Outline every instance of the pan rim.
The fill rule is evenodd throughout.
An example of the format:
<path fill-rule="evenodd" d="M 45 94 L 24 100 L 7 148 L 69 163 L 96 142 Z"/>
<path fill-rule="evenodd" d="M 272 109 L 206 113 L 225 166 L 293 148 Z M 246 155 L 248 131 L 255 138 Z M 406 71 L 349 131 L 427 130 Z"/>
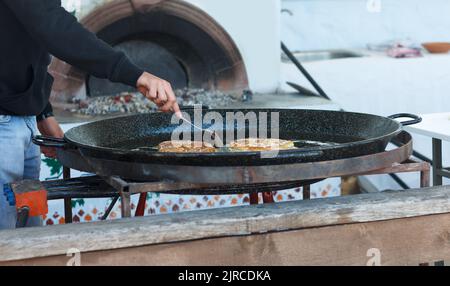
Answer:
<path fill-rule="evenodd" d="M 146 156 L 158 158 L 168 158 L 172 157 L 177 158 L 198 158 L 199 156 L 204 158 L 225 157 L 249 157 L 260 156 L 262 161 L 265 159 L 261 155 L 264 151 L 225 152 L 204 153 L 198 152 L 183 153 L 181 152 L 153 152 L 138 150 L 131 150 L 116 148 L 90 145 L 78 142 L 70 139 L 70 131 L 77 129 L 90 124 L 122 118 L 143 116 L 141 114 L 135 114 L 131 115 L 123 115 L 111 118 L 98 120 L 75 127 L 71 128 L 64 136 L 65 140 L 76 147 L 105 152 L 109 152 L 116 155 L 123 155 L 127 154 L 134 155 L 145 154 Z M 392 122 L 397 125 L 397 128 L 393 131 L 380 136 L 370 138 L 362 140 L 343 143 L 331 146 L 322 146 L 306 148 L 285 150 L 278 150 L 278 155 L 300 155 L 304 153 L 314 152 L 326 150 L 345 148 L 349 148 L 370 143 L 387 138 L 391 138 L 399 134 L 404 129 L 401 123 L 393 119 L 378 115 L 367 113 L 330 110 L 308 109 L 276 108 L 243 108 L 241 109 L 209 109 L 208 112 L 221 111 L 229 111 L 238 112 L 260 110 L 270 110 L 270 112 L 299 110 L 307 112 L 321 112 L 353 114 L 359 116 L 369 116 Z"/>

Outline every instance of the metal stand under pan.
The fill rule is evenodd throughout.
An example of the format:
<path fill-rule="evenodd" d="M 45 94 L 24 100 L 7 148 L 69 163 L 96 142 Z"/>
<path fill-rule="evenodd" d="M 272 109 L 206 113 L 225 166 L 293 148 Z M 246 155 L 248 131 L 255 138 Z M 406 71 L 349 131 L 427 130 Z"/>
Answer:
<path fill-rule="evenodd" d="M 122 207 L 122 217 L 131 217 L 130 197 L 134 194 L 141 194 L 141 198 L 135 215 L 143 215 L 143 209 L 145 205 L 145 194 L 149 192 L 166 193 L 185 195 L 250 193 L 250 204 L 258 204 L 258 193 L 263 193 L 263 203 L 273 203 L 273 191 L 303 186 L 303 199 L 309 199 L 309 185 L 326 178 L 359 175 L 400 173 L 405 172 L 420 172 L 420 181 L 421 187 L 429 187 L 430 167 L 427 162 L 417 162 L 409 159 L 412 153 L 412 138 L 407 132 L 403 132 L 394 139 L 401 147 L 375 154 L 338 160 L 285 165 L 257 166 L 229 167 L 203 167 L 181 166 L 172 172 L 168 172 L 171 166 L 167 166 L 166 173 L 168 178 L 163 180 L 139 182 L 127 180 L 107 172 L 96 172 L 101 177 L 91 177 L 91 180 L 105 181 L 110 188 L 98 188 L 98 197 L 116 197 L 104 217 L 105 218 L 120 195 Z M 65 179 L 70 178 L 70 168 L 94 173 L 95 165 L 95 159 L 82 157 L 79 153 L 68 150 L 61 150 L 57 156 L 65 167 Z M 69 208 L 70 199 L 78 196 L 73 192 L 64 194 L 66 206 L 66 218 L 72 217 Z M 103 161 L 97 163 L 113 167 Z M 69 218 L 65 222 L 70 222 Z"/>

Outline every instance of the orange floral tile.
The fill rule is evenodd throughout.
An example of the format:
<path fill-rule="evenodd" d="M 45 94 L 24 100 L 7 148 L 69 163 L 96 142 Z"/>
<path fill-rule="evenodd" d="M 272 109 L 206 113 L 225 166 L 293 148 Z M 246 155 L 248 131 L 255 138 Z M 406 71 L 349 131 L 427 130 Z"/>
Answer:
<path fill-rule="evenodd" d="M 92 221 L 92 218 L 90 214 L 87 214 L 84 218 L 84 220 L 88 222 Z"/>

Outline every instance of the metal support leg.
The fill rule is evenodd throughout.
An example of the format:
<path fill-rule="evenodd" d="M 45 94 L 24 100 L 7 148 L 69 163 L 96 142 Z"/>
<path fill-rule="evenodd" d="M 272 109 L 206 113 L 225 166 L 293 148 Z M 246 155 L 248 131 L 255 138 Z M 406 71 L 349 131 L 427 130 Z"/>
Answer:
<path fill-rule="evenodd" d="M 250 205 L 255 205 L 259 203 L 259 193 L 257 192 L 252 192 L 254 193 L 250 193 L 249 198 L 250 196 Z"/>
<path fill-rule="evenodd" d="M 135 216 L 144 216 L 145 212 L 146 201 L 147 197 L 147 193 L 141 193 L 140 195 L 138 204 L 135 212 Z"/>
<path fill-rule="evenodd" d="M 439 139 L 433 138 L 432 148 L 433 150 L 433 184 L 434 186 L 438 186 L 442 185 L 443 181 L 443 179 L 439 172 L 443 167 L 442 164 L 442 141 Z"/>
<path fill-rule="evenodd" d="M 73 221 L 72 204 L 72 200 L 70 197 L 64 199 L 64 203 L 65 223 L 68 224 L 72 223 Z M 70 179 L 71 177 L 71 172 L 70 168 L 64 167 L 63 168 L 63 178 L 66 179 Z"/>
<path fill-rule="evenodd" d="M 263 203 L 273 203 L 275 202 L 273 196 L 273 192 L 269 191 L 270 192 L 263 192 L 262 195 L 263 199 Z"/>
<path fill-rule="evenodd" d="M 119 193 L 121 200 L 121 212 L 122 218 L 132 217 L 131 216 L 131 188 L 129 183 L 118 177 L 106 177 L 104 178 L 106 182 L 119 192 Z"/>
<path fill-rule="evenodd" d="M 428 170 L 422 170 L 420 173 L 420 186 L 421 188 L 425 188 L 430 187 L 430 178 L 431 174 L 430 173 L 430 169 L 426 169 Z"/>
<path fill-rule="evenodd" d="M 129 190 L 128 187 L 126 187 L 120 192 L 121 200 L 121 210 L 122 218 L 127 218 L 131 217 L 131 195 Z"/>
<path fill-rule="evenodd" d="M 263 203 L 274 203 L 273 192 L 269 191 L 267 192 L 262 192 L 262 195 Z M 250 200 L 250 205 L 255 205 L 259 204 L 259 193 L 255 192 L 249 194 Z"/>
<path fill-rule="evenodd" d="M 310 185 L 307 185 L 303 186 L 303 200 L 309 200 L 310 198 Z"/>
<path fill-rule="evenodd" d="M 117 202 L 119 198 L 118 196 L 116 197 L 114 197 L 112 201 L 108 207 L 104 214 L 100 219 L 101 220 L 106 220 L 114 207 Z"/>

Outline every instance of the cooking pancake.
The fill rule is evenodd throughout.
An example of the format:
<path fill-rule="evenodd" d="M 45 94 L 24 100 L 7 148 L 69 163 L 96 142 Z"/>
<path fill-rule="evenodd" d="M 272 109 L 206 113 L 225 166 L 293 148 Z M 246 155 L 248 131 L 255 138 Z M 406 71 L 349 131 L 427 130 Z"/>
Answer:
<path fill-rule="evenodd" d="M 170 141 L 164 141 L 158 145 L 158 152 L 173 153 L 211 153 L 216 151 L 213 145 L 207 142 L 196 141 L 182 140 L 174 140 Z"/>
<path fill-rule="evenodd" d="M 232 142 L 228 145 L 230 151 L 269 151 L 282 150 L 295 149 L 294 141 L 271 138 L 248 138 L 236 140 Z"/>

